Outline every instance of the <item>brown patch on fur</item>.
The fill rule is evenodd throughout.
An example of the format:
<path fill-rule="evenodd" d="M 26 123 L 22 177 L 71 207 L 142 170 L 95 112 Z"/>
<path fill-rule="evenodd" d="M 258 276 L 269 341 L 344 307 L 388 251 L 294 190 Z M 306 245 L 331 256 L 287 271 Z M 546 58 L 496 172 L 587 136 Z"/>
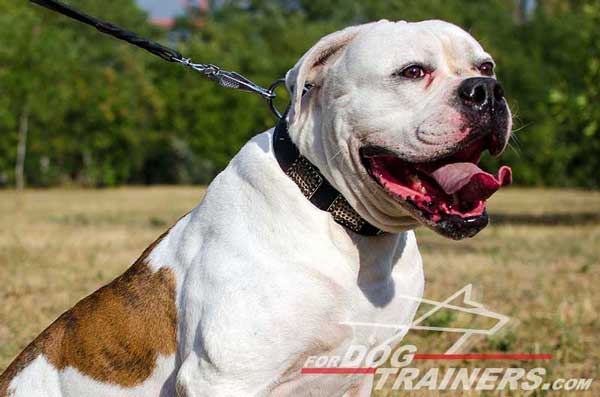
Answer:
<path fill-rule="evenodd" d="M 175 279 L 171 271 L 164 267 L 153 273 L 147 265 L 147 257 L 168 232 L 157 239 L 125 273 L 113 281 L 82 300 L 71 309 L 63 314 L 27 347 L 12 363 L 0 377 L 0 397 L 8 397 L 8 387 L 13 378 L 40 354 L 44 354 L 50 363 L 60 370 L 69 366 L 98 381 L 128 387 L 140 384 L 152 374 L 159 354 L 167 356 L 175 353 L 177 346 L 177 309 L 175 303 Z"/>

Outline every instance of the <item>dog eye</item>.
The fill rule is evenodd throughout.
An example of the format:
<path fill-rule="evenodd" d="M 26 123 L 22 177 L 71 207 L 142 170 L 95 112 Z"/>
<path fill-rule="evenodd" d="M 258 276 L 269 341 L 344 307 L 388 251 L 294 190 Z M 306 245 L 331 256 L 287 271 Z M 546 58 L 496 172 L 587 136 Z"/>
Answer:
<path fill-rule="evenodd" d="M 488 76 L 492 76 L 494 73 L 494 67 L 493 63 L 489 62 L 483 62 L 478 68 L 482 75 Z"/>
<path fill-rule="evenodd" d="M 418 65 L 410 65 L 405 68 L 399 72 L 399 75 L 405 78 L 410 79 L 419 79 L 424 77 L 426 73 L 424 68 L 422 66 Z"/>

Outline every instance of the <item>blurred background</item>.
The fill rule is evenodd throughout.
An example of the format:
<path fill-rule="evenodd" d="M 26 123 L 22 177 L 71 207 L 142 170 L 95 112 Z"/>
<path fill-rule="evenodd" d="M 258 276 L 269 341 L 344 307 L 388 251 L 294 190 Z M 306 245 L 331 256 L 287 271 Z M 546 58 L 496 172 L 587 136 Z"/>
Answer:
<path fill-rule="evenodd" d="M 0 0 L 0 186 L 31 186 L 42 187 L 72 184 L 99 187 L 127 184 L 185 184 L 208 183 L 250 137 L 270 127 L 276 122 L 261 98 L 220 88 L 196 74 L 101 34 L 90 28 L 21 0 Z M 380 19 L 400 20 L 445 19 L 461 26 L 473 34 L 496 59 L 498 76 L 503 84 L 515 116 L 515 137 L 503 159 L 513 167 L 516 184 L 523 185 L 599 188 L 600 182 L 600 3 L 596 0 L 493 0 L 489 1 L 437 0 L 422 1 L 342 0 L 237 0 L 71 0 L 67 2 L 94 15 L 174 47 L 197 62 L 217 64 L 227 70 L 238 71 L 265 87 L 281 76 L 323 35 L 349 25 Z"/>
<path fill-rule="evenodd" d="M 484 168 L 495 170 L 499 162 L 513 166 L 515 187 L 500 190 L 489 202 L 491 224 L 474 238 L 458 242 L 445 239 L 422 227 L 416 231 L 425 266 L 426 283 L 425 298 L 443 300 L 467 284 L 473 284 L 476 300 L 512 319 L 498 335 L 475 338 L 465 347 L 467 353 L 550 353 L 553 360 L 541 362 L 418 362 L 424 372 L 427 366 L 482 367 L 545 367 L 548 381 L 567 377 L 597 378 L 600 364 L 600 293 L 600 2 L 596 0 L 426 0 L 282 0 L 278 1 L 142 0 L 64 0 L 77 8 L 173 47 L 196 62 L 211 63 L 241 73 L 265 87 L 283 75 L 312 44 L 326 34 L 346 26 L 384 18 L 392 20 L 446 19 L 471 32 L 497 60 L 497 69 L 515 117 L 513 139 L 500 160 L 484 157 Z M 261 97 L 225 89 L 187 69 L 167 62 L 23 0 L 0 0 L 0 265 L 0 371 L 58 315 L 126 269 L 154 239 L 201 200 L 206 186 L 250 137 L 275 125 L 275 119 Z M 411 330 L 405 343 L 414 343 L 421 353 L 442 353 L 454 343 L 456 335 Z M 442 312 L 428 320 L 428 325 L 446 327 L 472 327 L 455 313 Z M 457 396 L 457 392 L 396 393 L 387 386 L 374 396 Z M 574 392 L 535 390 L 529 396 L 571 396 Z M 597 379 L 590 390 L 577 392 L 577 396 L 600 396 L 600 384 Z M 480 395 L 521 396 L 523 391 L 495 391 Z M 458 395 L 479 396 L 475 391 Z"/>

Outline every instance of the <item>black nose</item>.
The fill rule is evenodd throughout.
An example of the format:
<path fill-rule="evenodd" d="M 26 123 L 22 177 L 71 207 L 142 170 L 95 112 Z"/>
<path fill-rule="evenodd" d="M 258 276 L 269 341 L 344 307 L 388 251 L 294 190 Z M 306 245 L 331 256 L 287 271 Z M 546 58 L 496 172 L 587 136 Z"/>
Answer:
<path fill-rule="evenodd" d="M 504 101 L 504 92 L 499 82 L 493 78 L 479 77 L 465 79 L 458 88 L 458 95 L 465 105 L 480 111 L 486 109 L 494 110 L 498 104 Z"/>

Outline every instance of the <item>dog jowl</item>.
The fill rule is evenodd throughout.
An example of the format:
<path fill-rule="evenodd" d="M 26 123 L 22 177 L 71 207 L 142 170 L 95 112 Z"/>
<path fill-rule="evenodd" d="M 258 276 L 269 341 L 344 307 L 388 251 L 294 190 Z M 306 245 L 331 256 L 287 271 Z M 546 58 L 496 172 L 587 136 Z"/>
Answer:
<path fill-rule="evenodd" d="M 473 236 L 487 225 L 486 200 L 502 186 L 510 183 L 512 179 L 511 169 L 506 166 L 500 167 L 497 177 L 482 170 L 477 166 L 483 150 L 488 150 L 490 154 L 497 155 L 503 151 L 509 135 L 511 118 L 500 83 L 493 78 L 493 63 L 485 62 L 477 68 L 489 77 L 469 77 L 462 80 L 458 86 L 453 103 L 460 116 L 455 130 L 459 140 L 425 161 L 419 160 L 411 161 L 403 157 L 403 153 L 396 153 L 382 146 L 368 144 L 360 148 L 364 166 L 377 183 L 387 192 L 393 196 L 426 225 L 443 235 L 457 239 Z M 420 66 L 410 66 L 400 73 L 411 80 L 426 76 L 427 72 Z M 435 146 L 437 140 L 423 127 L 415 132 L 423 140 Z"/>

